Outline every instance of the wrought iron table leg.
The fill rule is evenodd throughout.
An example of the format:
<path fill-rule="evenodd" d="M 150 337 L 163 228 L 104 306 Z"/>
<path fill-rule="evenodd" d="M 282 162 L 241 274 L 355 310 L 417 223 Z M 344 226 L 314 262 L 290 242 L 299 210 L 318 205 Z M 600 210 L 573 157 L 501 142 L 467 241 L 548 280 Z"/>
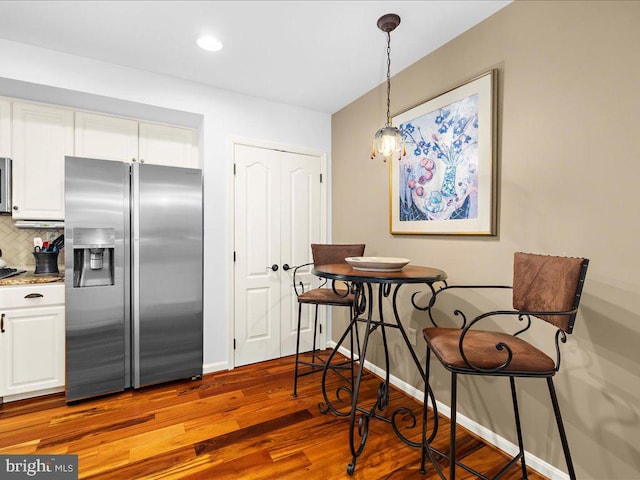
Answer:
<path fill-rule="evenodd" d="M 319 404 L 320 412 L 327 413 L 330 409 L 336 416 L 350 416 L 349 433 L 349 442 L 352 459 L 347 468 L 347 474 L 352 475 L 355 471 L 357 460 L 362 453 L 368 438 L 370 419 L 374 418 L 391 424 L 396 436 L 406 444 L 416 448 L 420 448 L 422 453 L 421 468 L 424 472 L 425 455 L 429 456 L 440 476 L 444 478 L 429 446 L 436 434 L 438 426 L 437 409 L 433 392 L 428 386 L 426 375 L 401 322 L 397 306 L 397 295 L 401 284 L 396 284 L 392 298 L 393 316 L 396 324 L 385 322 L 383 310 L 383 299 L 389 297 L 391 290 L 391 284 L 379 284 L 377 304 L 378 319 L 373 321 L 373 293 L 371 283 L 357 285 L 351 322 L 345 330 L 328 360 L 323 372 L 322 385 L 322 392 L 325 401 Z M 434 415 L 434 428 L 427 439 L 426 434 L 426 412 L 420 442 L 412 441 L 403 435 L 397 423 L 397 417 L 410 417 L 411 423 L 407 428 L 414 428 L 417 424 L 416 415 L 407 407 L 398 407 L 389 418 L 376 413 L 384 410 L 389 402 L 390 362 L 386 328 L 398 328 L 415 365 L 427 386 L 425 393 L 425 413 L 428 399 L 431 399 Z M 359 359 L 358 372 L 351 385 L 352 389 L 342 386 L 335 392 L 339 401 L 342 391 L 351 394 L 351 407 L 349 412 L 339 412 L 328 398 L 326 387 L 326 377 L 331 360 L 346 339 L 349 333 L 353 342 L 354 328 L 357 332 L 358 322 L 365 324 L 365 333 L 361 346 L 358 335 Z M 370 334 L 379 328 L 381 332 L 386 367 L 385 378 L 379 385 L 376 403 L 369 409 L 357 406 Z"/>
<path fill-rule="evenodd" d="M 366 329 L 361 352 L 362 356 L 359 367 L 353 390 L 352 401 L 350 416 L 349 441 L 352 460 L 347 468 L 347 472 L 350 476 L 354 473 L 356 462 L 363 450 L 368 437 L 369 421 L 370 417 L 364 412 L 358 409 L 358 401 L 360 386 L 362 378 L 364 366 L 364 358 L 366 358 L 366 354 L 370 332 L 370 316 L 366 323 Z M 356 435 L 356 418 L 360 412 L 360 418 L 358 422 L 358 434 L 360 438 L 359 446 L 356 449 L 355 433 Z"/>

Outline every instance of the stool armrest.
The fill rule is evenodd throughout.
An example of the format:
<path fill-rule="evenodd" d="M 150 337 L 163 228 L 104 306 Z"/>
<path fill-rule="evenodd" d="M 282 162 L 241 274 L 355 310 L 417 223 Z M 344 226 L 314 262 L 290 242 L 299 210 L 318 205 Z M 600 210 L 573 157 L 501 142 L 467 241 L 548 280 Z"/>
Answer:
<path fill-rule="evenodd" d="M 305 267 L 312 265 L 314 265 L 313 262 L 309 262 L 311 263 L 307 263 L 296 266 L 291 267 L 293 270 L 293 287 L 297 297 L 303 293 L 304 293 L 304 286 L 302 282 L 300 280 L 299 284 L 300 292 L 298 289 L 298 283 L 296 280 L 296 276 L 299 269 Z"/>
<path fill-rule="evenodd" d="M 293 287 L 297 297 L 304 293 L 304 286 L 302 282 L 298 282 L 296 278 L 298 270 L 301 268 L 313 265 L 315 264 L 312 262 L 308 263 L 295 266 L 291 267 L 293 270 Z M 331 283 L 334 294 L 341 296 L 342 294 L 338 292 L 335 286 L 335 280 L 332 280 Z M 323 287 L 328 283 L 328 279 L 324 279 L 318 288 Z M 344 296 L 348 295 L 348 291 Z M 344 283 L 348 286 L 346 282 Z"/>
<path fill-rule="evenodd" d="M 494 347 L 498 350 L 506 350 L 507 354 L 507 359 L 502 364 L 495 368 L 491 369 L 485 369 L 473 364 L 465 354 L 464 347 L 464 340 L 469 330 L 482 320 L 490 317 L 507 316 L 517 316 L 519 321 L 527 321 L 526 325 L 512 335 L 516 337 L 530 328 L 532 316 L 557 315 L 573 315 L 577 309 L 573 309 L 569 311 L 534 311 L 502 310 L 490 311 L 477 316 L 467 325 L 462 327 L 462 331 L 459 341 L 459 347 L 461 356 L 469 368 L 481 373 L 495 374 L 507 368 L 511 361 L 512 357 L 512 351 L 508 344 L 499 341 Z M 566 343 L 566 334 L 563 330 L 559 328 L 555 336 L 556 354 L 555 371 L 559 370 L 560 360 L 560 351 L 559 342 Z M 463 317 L 466 324 L 466 319 L 461 311 L 456 310 Z"/>
<path fill-rule="evenodd" d="M 432 286 L 432 295 L 427 307 L 421 307 L 416 304 L 414 298 L 418 292 L 414 293 L 412 296 L 411 301 L 414 307 L 415 308 L 423 311 L 427 311 L 431 322 L 435 327 L 439 326 L 433 316 L 433 310 L 432 308 L 435 304 L 439 295 L 446 291 L 450 291 L 456 289 L 512 289 L 512 286 L 498 285 L 449 285 L 444 281 L 444 286 L 436 290 Z M 467 324 L 467 319 L 464 313 L 460 310 L 457 309 L 453 312 L 455 316 L 459 316 L 463 319 L 460 328 L 464 328 Z"/>

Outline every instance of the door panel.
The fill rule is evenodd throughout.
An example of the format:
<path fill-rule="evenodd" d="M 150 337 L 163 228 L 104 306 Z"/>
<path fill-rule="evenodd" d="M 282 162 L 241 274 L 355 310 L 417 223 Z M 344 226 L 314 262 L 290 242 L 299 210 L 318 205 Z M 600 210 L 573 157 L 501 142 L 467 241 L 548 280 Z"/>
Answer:
<path fill-rule="evenodd" d="M 281 157 L 281 172 L 282 184 L 281 195 L 282 215 L 280 243 L 282 262 L 294 266 L 312 262 L 310 244 L 320 242 L 320 163 L 317 158 L 299 154 L 282 152 Z M 281 356 L 295 354 L 297 325 L 297 299 L 293 289 L 292 272 L 282 272 L 281 297 L 283 301 L 283 309 L 281 313 Z M 302 309 L 301 323 L 300 352 L 311 350 L 313 338 L 313 314 L 315 307 L 305 304 Z M 296 280 L 303 283 L 305 291 L 318 286 L 318 279 L 311 274 L 311 266 L 298 270 Z M 319 344 L 324 345 L 324 338 L 320 338 Z"/>
<path fill-rule="evenodd" d="M 64 220 L 64 161 L 65 155 L 74 155 L 73 111 L 64 109 L 40 105 L 14 102 L 13 107 L 12 139 L 13 159 L 13 199 L 14 209 L 12 214 L 14 219 Z"/>
<path fill-rule="evenodd" d="M 320 160 L 316 157 L 241 145 L 235 145 L 235 255 L 235 366 L 244 365 L 295 353 L 297 318 L 297 300 L 293 287 L 292 270 L 284 271 L 283 265 L 295 266 L 311 262 L 310 244 L 320 242 Z M 303 305 L 301 351 L 310 350 L 313 336 L 309 305 Z M 310 272 L 311 266 L 298 271 L 298 281 L 302 281 L 307 289 L 318 282 Z M 277 272 L 270 269 L 271 265 L 277 265 Z"/>
<path fill-rule="evenodd" d="M 280 211 L 279 193 L 280 185 L 278 153 L 270 150 L 236 145 L 235 150 L 236 175 L 235 182 L 235 283 L 235 336 L 236 342 L 235 365 L 239 366 L 279 357 L 280 277 L 279 249 Z M 278 264 L 278 271 L 273 271 L 269 266 Z"/>
<path fill-rule="evenodd" d="M 66 156 L 65 201 L 66 216 L 65 223 L 65 244 L 66 350 L 67 402 L 121 390 L 127 387 L 126 378 L 126 361 L 128 321 L 127 305 L 128 275 L 125 270 L 128 247 L 128 240 L 125 233 L 128 225 L 129 167 L 115 162 Z M 91 241 L 83 237 L 83 230 L 95 228 L 113 231 L 113 284 L 109 285 L 84 287 L 77 282 L 83 260 L 75 254 L 84 254 Z"/>
<path fill-rule="evenodd" d="M 139 369 L 134 371 L 134 386 L 138 387 L 178 379 L 201 375 L 203 362 L 202 255 L 202 189 L 201 170 L 143 164 L 136 164 L 133 169 L 139 171 L 137 219 L 134 223 L 134 259 L 138 280 L 134 286 L 139 304 L 134 306 L 134 314 L 138 312 L 138 332 L 134 331 L 134 363 Z"/>
<path fill-rule="evenodd" d="M 139 156 L 141 161 L 148 164 L 186 167 L 189 168 L 196 168 L 199 166 L 197 150 L 197 135 L 194 130 L 172 126 L 139 122 Z"/>
<path fill-rule="evenodd" d="M 6 383 L 3 390 L 5 396 L 63 386 L 65 382 L 64 367 L 64 306 L 42 307 L 27 309 L 17 309 L 7 311 L 5 319 L 5 348 L 0 351 L 1 366 L 0 371 Z"/>
<path fill-rule="evenodd" d="M 75 156 L 96 158 L 126 162 L 130 162 L 138 157 L 138 122 L 134 120 L 84 112 L 75 112 Z"/>

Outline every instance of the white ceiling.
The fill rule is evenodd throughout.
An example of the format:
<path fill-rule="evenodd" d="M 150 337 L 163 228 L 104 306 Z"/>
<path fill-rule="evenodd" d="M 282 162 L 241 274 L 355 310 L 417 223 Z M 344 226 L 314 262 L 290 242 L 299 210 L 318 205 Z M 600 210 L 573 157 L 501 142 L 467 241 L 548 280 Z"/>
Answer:
<path fill-rule="evenodd" d="M 376 27 L 377 18 L 389 12 L 401 15 L 401 24 L 391 35 L 392 76 L 507 5 L 511 0 L 487 1 L 476 0 L 438 1 L 324 1 L 0 1 L 0 38 L 189 80 L 245 94 L 332 114 L 386 80 L 386 35 Z M 205 52 L 195 45 L 196 38 L 203 33 L 214 34 L 224 43 L 223 50 L 215 53 Z"/>

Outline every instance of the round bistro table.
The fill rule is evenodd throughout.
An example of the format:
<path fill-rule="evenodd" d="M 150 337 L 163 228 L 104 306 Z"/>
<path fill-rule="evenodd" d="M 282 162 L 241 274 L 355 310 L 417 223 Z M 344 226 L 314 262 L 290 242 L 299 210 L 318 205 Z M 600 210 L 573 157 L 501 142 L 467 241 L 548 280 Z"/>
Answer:
<path fill-rule="evenodd" d="M 422 448 L 422 441 L 418 442 L 412 441 L 403 435 L 396 421 L 397 417 L 410 417 L 413 427 L 417 422 L 414 412 L 409 407 L 398 407 L 388 416 L 382 415 L 389 401 L 390 360 L 386 329 L 391 328 L 399 330 L 409 353 L 422 378 L 426 381 L 424 370 L 413 348 L 401 321 L 397 306 L 397 297 L 399 289 L 406 284 L 425 284 L 433 295 L 435 291 L 434 283 L 441 282 L 446 285 L 447 274 L 442 270 L 430 267 L 406 265 L 401 271 L 392 272 L 388 271 L 357 270 L 345 263 L 321 265 L 313 268 L 312 273 L 319 277 L 347 283 L 354 296 L 354 315 L 326 362 L 322 378 L 322 393 L 325 401 L 319 405 L 322 413 L 333 412 L 336 416 L 350 416 L 349 443 L 352 459 L 346 470 L 350 476 L 354 473 L 357 459 L 362 454 L 368 437 L 370 419 L 378 419 L 391 425 L 396 435 L 407 445 L 418 448 Z M 341 397 L 345 394 L 351 396 L 351 408 L 346 412 L 338 410 L 330 399 L 326 387 L 326 381 L 331 362 L 350 332 L 357 331 L 358 324 L 365 324 L 365 332 L 359 352 L 358 371 L 350 386 L 341 386 L 335 391 L 336 401 L 344 403 Z M 366 407 L 359 404 L 359 393 L 370 335 L 378 329 L 381 333 L 386 365 L 385 378 L 378 388 L 377 398 L 373 406 Z M 391 296 L 393 316 L 385 317 L 383 310 L 383 299 Z M 430 438 L 434 437 L 437 430 L 437 412 L 434 412 L 434 428 Z M 428 388 L 428 394 L 434 407 L 435 403 L 432 391 Z M 419 309 L 412 300 L 413 306 Z"/>

